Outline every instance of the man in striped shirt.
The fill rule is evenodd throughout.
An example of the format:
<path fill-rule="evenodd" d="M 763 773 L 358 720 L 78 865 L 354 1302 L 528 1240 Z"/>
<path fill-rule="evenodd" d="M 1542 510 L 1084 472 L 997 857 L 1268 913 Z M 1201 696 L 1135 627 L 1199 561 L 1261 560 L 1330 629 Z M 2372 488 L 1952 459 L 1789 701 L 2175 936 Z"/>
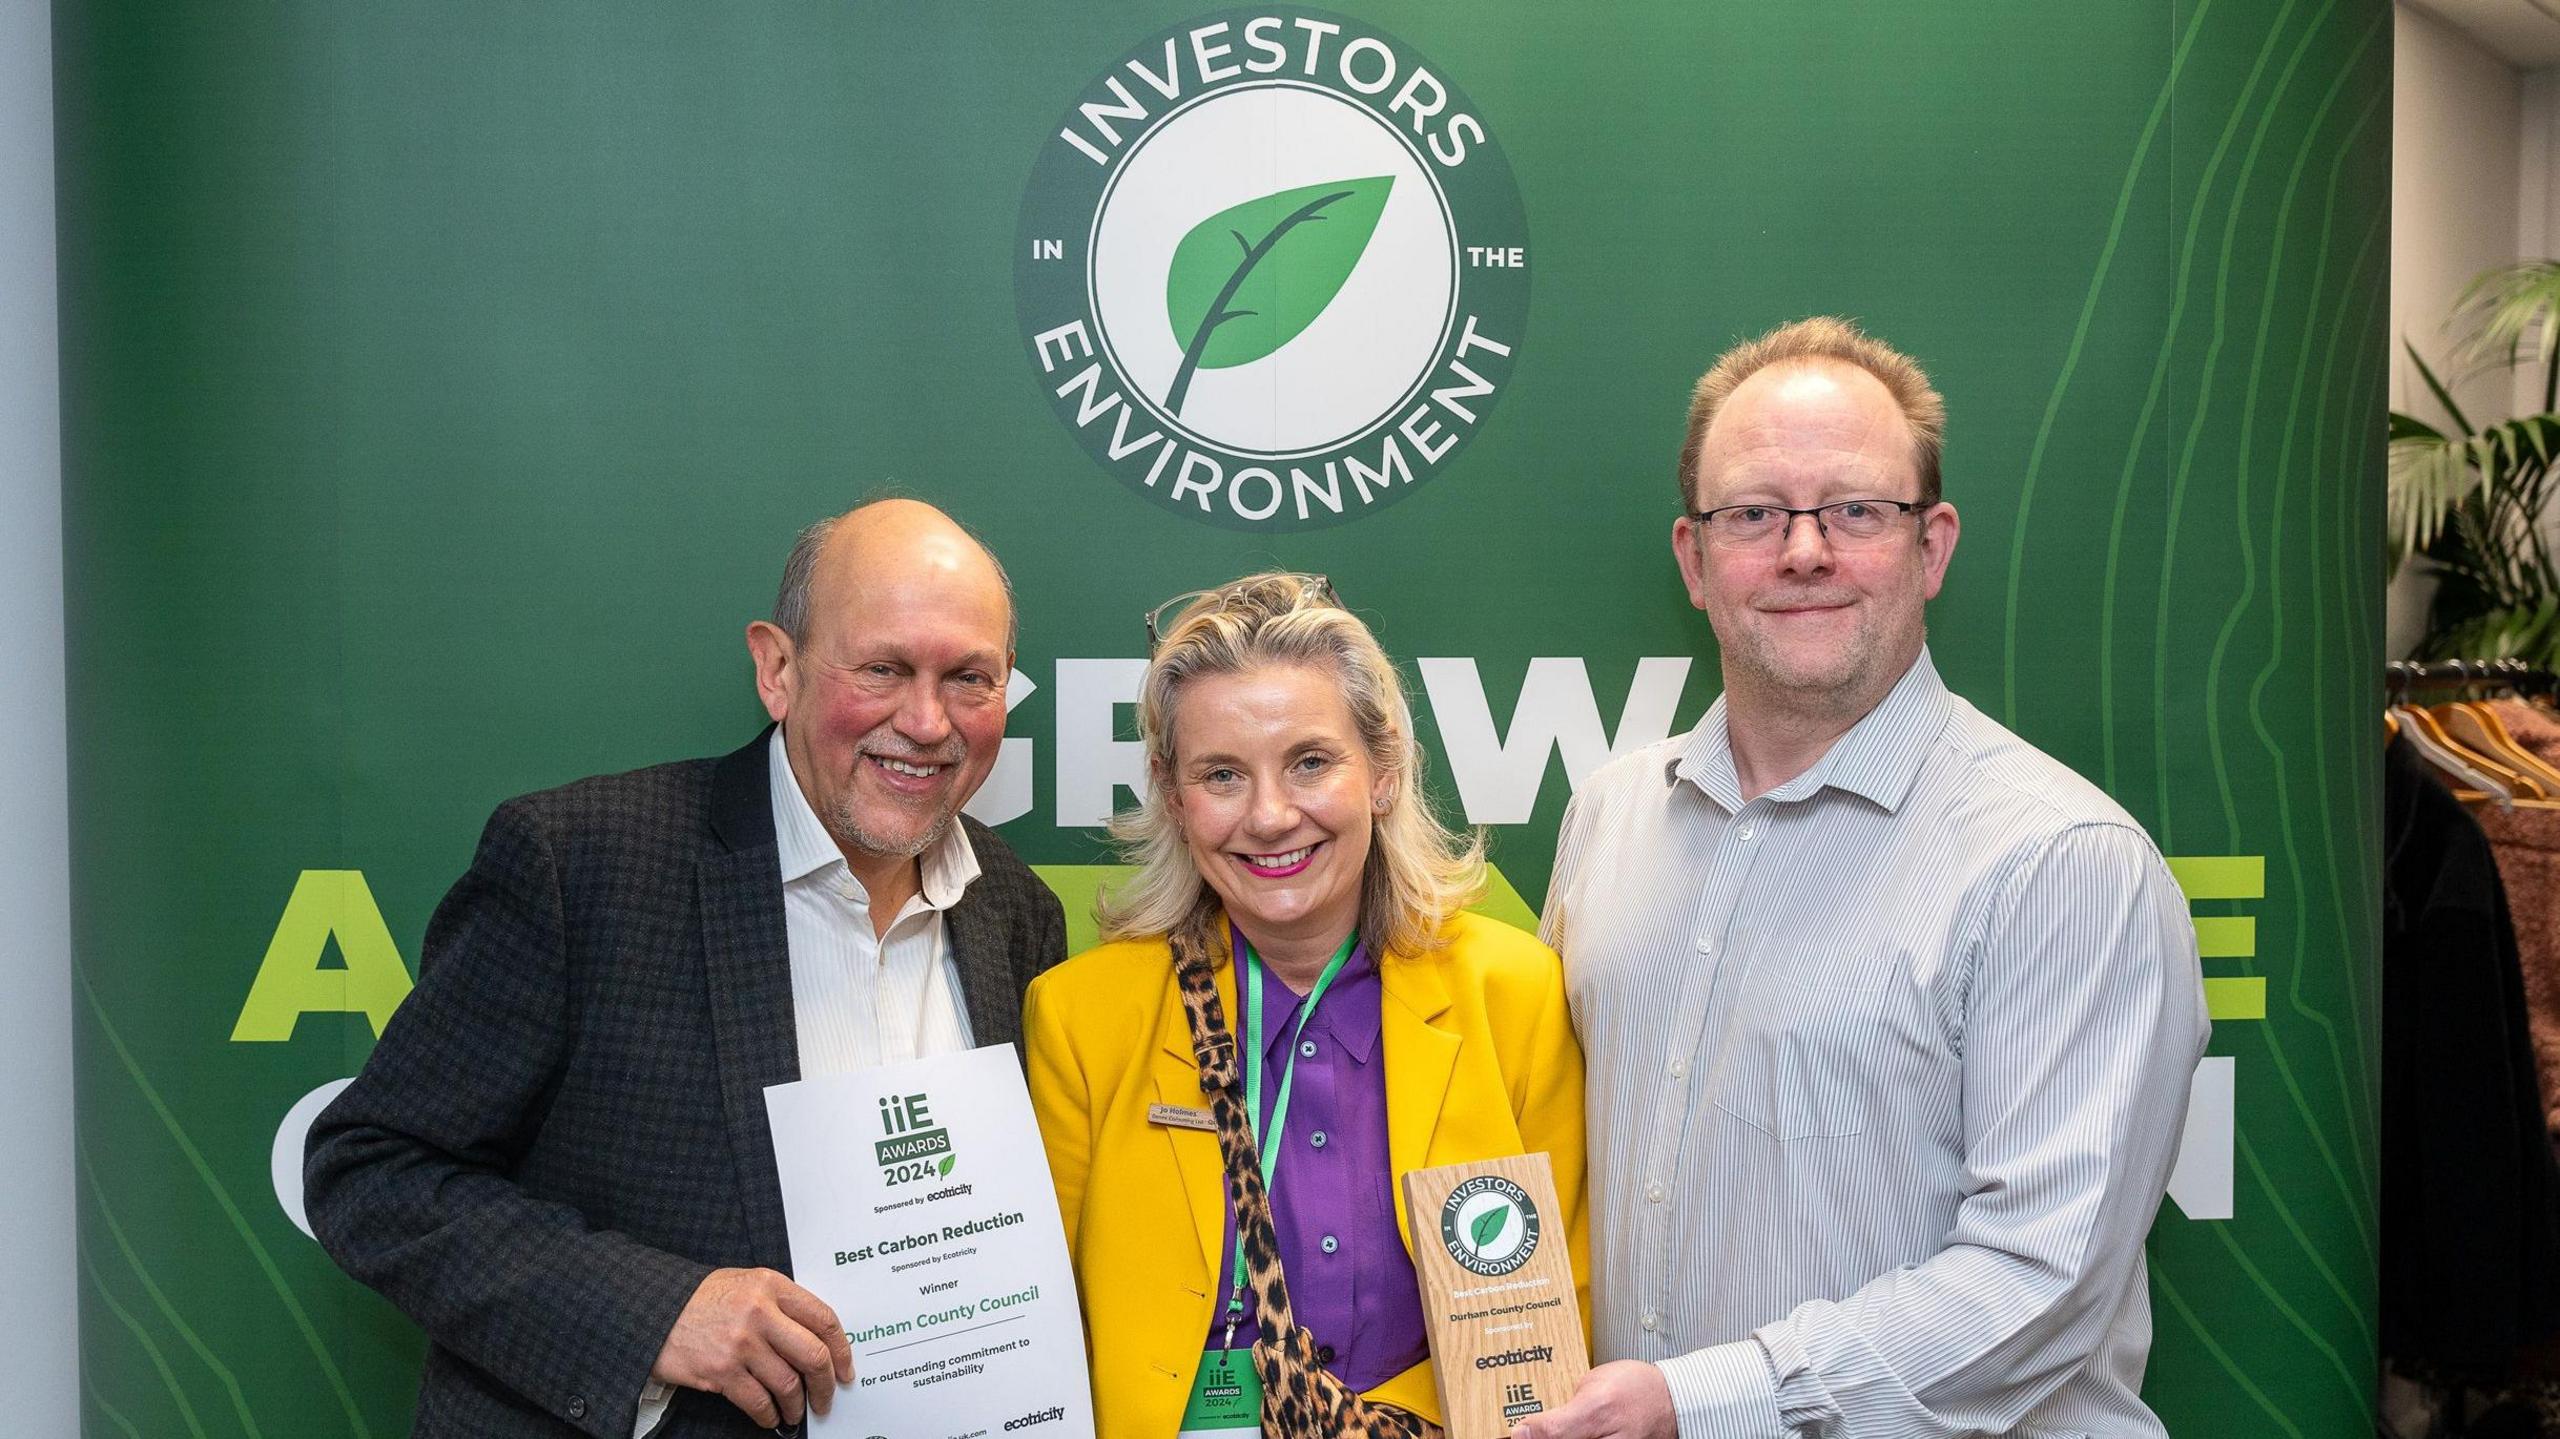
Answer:
<path fill-rule="evenodd" d="M 1924 604 L 1939 592 L 1960 528 L 1938 485 L 1944 404 L 1912 361 L 1836 319 L 1789 325 L 1728 352 L 1698 383 L 1678 472 L 1684 499 L 1673 548 L 1692 602 L 1707 613 L 1721 650 L 1725 690 L 1696 728 L 1613 762 L 1587 782 L 1567 815 L 1545 915 L 1587 1056 L 1596 1350 L 1601 1363 L 1565 1405 L 1520 1426 L 1524 1438 L 2163 1434 L 2138 1394 L 2152 1330 L 2141 1245 L 2163 1194 L 2207 1025 L 2188 911 L 2153 844 L 2114 801 L 1944 688 L 1925 648 Z"/>

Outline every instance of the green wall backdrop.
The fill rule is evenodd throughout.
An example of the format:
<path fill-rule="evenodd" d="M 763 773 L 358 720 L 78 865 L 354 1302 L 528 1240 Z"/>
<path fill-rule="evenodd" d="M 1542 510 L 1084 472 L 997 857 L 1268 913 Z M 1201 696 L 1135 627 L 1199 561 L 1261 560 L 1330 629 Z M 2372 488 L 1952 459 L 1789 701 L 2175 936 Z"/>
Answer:
<path fill-rule="evenodd" d="M 2379 583 L 2390 13 L 2383 0 L 1531 5 L 1436 0 L 1221 11 L 1177 5 L 516 4 L 186 6 L 57 0 L 74 818 L 82 1385 L 92 1435 L 403 1433 L 420 1340 L 299 1232 L 273 1172 L 315 1090 L 356 1072 L 489 808 L 521 790 L 741 743 L 759 723 L 742 642 L 797 526 L 890 484 L 939 501 L 986 532 L 1021 591 L 1021 673 L 1004 766 L 978 805 L 1070 895 L 1088 892 L 1126 736 L 1143 611 L 1167 595 L 1274 562 L 1327 573 L 1415 671 L 1416 711 L 1443 797 L 1493 828 L 1509 914 L 1537 905 L 1570 786 L 1609 752 L 1692 722 L 1716 691 L 1711 644 L 1668 562 L 1672 459 L 1688 383 L 1733 338 L 1809 312 L 1850 313 L 1930 365 L 1952 408 L 1946 482 L 1965 529 L 1932 643 L 1953 686 L 2110 789 L 2182 863 L 2220 1016 L 2179 1191 L 2154 1230 L 2152 1398 L 2175 1434 L 2369 1434 L 2373 1353 Z M 1161 303 L 1175 352 L 1205 303 L 1086 265 L 1151 250 L 1094 221 L 1099 185 L 1180 194 L 1185 171 L 1086 103 L 1174 109 L 1128 67 L 1178 65 L 1184 97 L 1257 83 L 1247 33 L 1292 46 L 1266 96 L 1268 192 L 1288 189 L 1296 112 L 1342 119 L 1397 170 L 1371 249 L 1430 282 L 1373 294 L 1292 250 L 1263 303 L 1326 312 L 1300 336 L 1238 329 L 1200 366 L 1184 449 L 1149 486 L 1136 402 L 1077 424 L 1114 390 L 1165 398 L 1131 306 Z M 1355 442 L 1314 435 L 1249 490 L 1254 384 L 1362 327 L 1435 377 Z M 1298 520 L 1325 458 L 1381 465 L 1392 443 L 1407 471 Z M 1061 398 L 1089 360 L 1061 337 L 1095 276 L 1118 365 Z M 1268 387 L 1267 421 L 1322 390 L 1302 374 Z M 1178 491 L 1188 453 L 1208 456 L 1225 489 Z M 1223 21 L 1229 60 L 1201 61 L 1190 32 Z M 1453 357 L 1488 391 L 1442 404 Z"/>

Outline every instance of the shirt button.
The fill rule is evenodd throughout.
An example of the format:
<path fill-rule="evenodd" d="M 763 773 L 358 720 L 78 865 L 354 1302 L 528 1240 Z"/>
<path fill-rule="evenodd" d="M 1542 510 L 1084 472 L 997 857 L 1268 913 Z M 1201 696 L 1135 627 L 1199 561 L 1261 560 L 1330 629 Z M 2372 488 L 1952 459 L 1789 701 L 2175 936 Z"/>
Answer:
<path fill-rule="evenodd" d="M 1754 825 L 1747 821 L 1737 826 L 1736 835 L 1738 839 L 1747 842 L 1754 838 L 1755 830 Z"/>
<path fill-rule="evenodd" d="M 1648 1332 L 1654 1331 L 1657 1327 L 1657 1315 L 1652 1311 L 1648 1310 L 1642 1314 L 1640 1321 L 1641 1327 Z"/>
<path fill-rule="evenodd" d="M 1671 1078 L 1676 1079 L 1684 1078 L 1686 1073 L 1686 1065 L 1685 1060 L 1673 1060 L 1668 1067 L 1668 1073 Z"/>
<path fill-rule="evenodd" d="M 1302 1058 L 1314 1058 L 1317 1051 L 1317 1045 L 1311 1040 L 1304 1040 L 1299 1044 L 1298 1052 Z"/>
<path fill-rule="evenodd" d="M 1320 1244 L 1321 1251 L 1329 1255 L 1337 1252 L 1339 1246 L 1336 1236 L 1328 1234 L 1322 1237 Z"/>
<path fill-rule="evenodd" d="M 1324 1131 L 1318 1130 L 1312 1133 L 1310 1137 L 1310 1143 L 1313 1148 L 1321 1149 L 1327 1145 L 1327 1137 Z"/>
<path fill-rule="evenodd" d="M 1665 1193 L 1664 1187 L 1658 1182 L 1647 1185 L 1646 1197 L 1650 1202 L 1658 1204 L 1664 1201 Z"/>
<path fill-rule="evenodd" d="M 1711 954 L 1715 951 L 1716 943 L 1712 937 L 1699 939 L 1698 948 L 1702 954 Z"/>
<path fill-rule="evenodd" d="M 588 1407 L 586 1399 L 582 1396 L 572 1395 L 568 1401 L 566 1411 L 569 1418 L 573 1420 L 584 1419 Z"/>

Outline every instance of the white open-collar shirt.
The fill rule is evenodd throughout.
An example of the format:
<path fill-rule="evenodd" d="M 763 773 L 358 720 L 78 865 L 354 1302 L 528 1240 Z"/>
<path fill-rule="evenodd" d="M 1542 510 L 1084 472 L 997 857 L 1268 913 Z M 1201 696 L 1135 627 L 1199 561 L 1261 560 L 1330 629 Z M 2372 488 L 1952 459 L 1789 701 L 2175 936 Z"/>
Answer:
<path fill-rule="evenodd" d="M 788 938 L 797 1048 L 802 1078 L 818 1077 L 972 1047 L 972 1036 L 943 917 L 981 871 L 973 849 L 957 816 L 920 858 L 921 889 L 906 901 L 884 933 L 875 929 L 868 894 L 807 800 L 788 762 L 781 727 L 771 739 L 769 771 Z"/>

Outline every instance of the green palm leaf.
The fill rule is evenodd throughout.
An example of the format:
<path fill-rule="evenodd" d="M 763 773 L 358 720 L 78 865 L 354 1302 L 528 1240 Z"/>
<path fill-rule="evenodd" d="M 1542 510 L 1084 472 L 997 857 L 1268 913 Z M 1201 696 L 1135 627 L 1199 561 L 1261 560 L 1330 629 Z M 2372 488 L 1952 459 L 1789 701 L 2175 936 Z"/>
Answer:
<path fill-rule="evenodd" d="M 2470 445 L 2458 444 L 2440 436 L 2394 438 L 2388 447 L 2386 525 L 2395 565 L 2434 544 L 2454 506 L 2476 489 L 2481 473 L 2472 466 Z"/>
<path fill-rule="evenodd" d="M 2447 387 L 2426 363 L 2413 346 L 2404 341 L 2404 347 L 2409 359 L 2432 395 L 2453 422 L 2456 429 L 2467 435 L 2472 428 Z"/>
<path fill-rule="evenodd" d="M 2482 521 L 2492 527 L 2492 540 L 2524 540 L 2532 518 L 2541 514 L 2554 454 L 2560 452 L 2560 416 L 2544 414 L 2509 421 L 2457 440 L 2405 415 L 2394 415 L 2387 464 L 2386 526 L 2396 562 L 2433 545 L 2457 507 L 2479 494 L 2483 499 Z"/>
<path fill-rule="evenodd" d="M 2534 260 L 2488 271 L 2474 280 L 2456 300 L 2452 325 L 2469 331 L 2470 338 L 2455 351 L 2459 359 L 2473 365 L 2511 366 L 2549 350 L 2554 316 L 2560 314 L 2560 260 Z"/>

